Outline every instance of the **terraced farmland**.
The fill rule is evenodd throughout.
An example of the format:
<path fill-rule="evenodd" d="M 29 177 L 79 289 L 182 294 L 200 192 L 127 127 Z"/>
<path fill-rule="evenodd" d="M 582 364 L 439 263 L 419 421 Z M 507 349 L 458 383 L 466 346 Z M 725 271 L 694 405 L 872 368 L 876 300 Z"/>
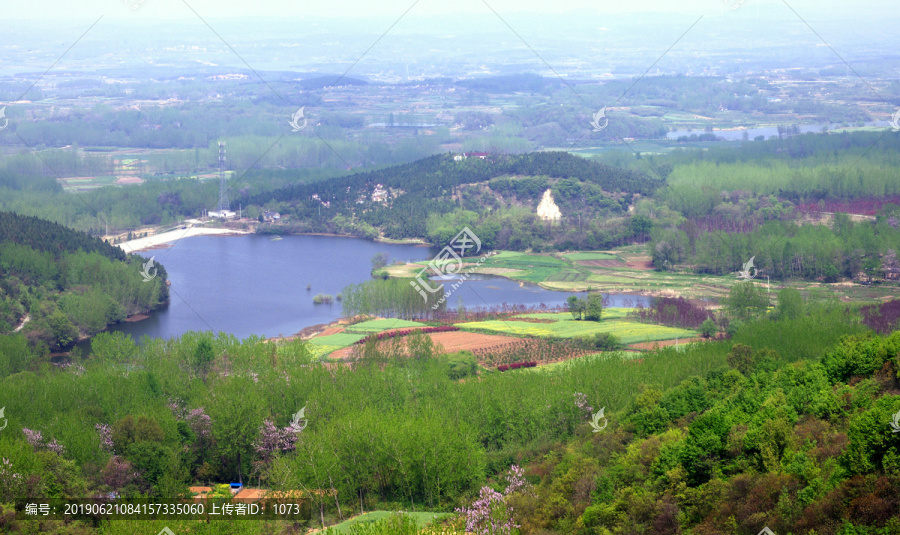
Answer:
<path fill-rule="evenodd" d="M 627 344 L 639 342 L 663 340 L 691 337 L 698 335 L 695 331 L 635 322 L 624 320 L 610 320 L 598 322 L 567 320 L 558 321 L 553 323 L 532 323 L 510 319 L 463 323 L 457 324 L 461 329 L 468 330 L 490 331 L 518 336 L 572 338 L 609 332 L 616 335 L 622 342 Z"/>
<path fill-rule="evenodd" d="M 602 252 L 577 252 L 575 253 L 569 253 L 561 255 L 567 259 L 573 261 L 582 261 L 605 260 L 622 260 L 620 257 L 614 254 Z"/>
<path fill-rule="evenodd" d="M 588 279 L 591 274 L 574 270 L 562 270 L 564 271 L 559 271 L 547 277 L 546 281 L 557 281 L 570 282 L 583 281 Z"/>

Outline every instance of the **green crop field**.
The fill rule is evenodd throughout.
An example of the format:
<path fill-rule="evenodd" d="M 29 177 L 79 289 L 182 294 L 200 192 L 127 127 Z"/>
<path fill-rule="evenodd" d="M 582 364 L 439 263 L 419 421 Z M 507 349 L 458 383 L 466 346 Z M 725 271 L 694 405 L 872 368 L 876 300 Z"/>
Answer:
<path fill-rule="evenodd" d="M 349 346 L 366 336 L 365 334 L 342 333 L 332 334 L 333 335 L 315 337 L 308 340 L 309 343 L 313 345 L 334 346 L 341 348 Z"/>
<path fill-rule="evenodd" d="M 534 323 L 511 320 L 492 320 L 456 324 L 460 328 L 470 330 L 474 329 L 521 336 L 571 338 L 591 335 L 608 332 L 617 336 L 623 344 L 650 341 L 655 341 L 697 336 L 695 331 L 651 324 L 647 324 L 623 320 L 610 320 L 598 322 L 567 320 L 550 323 Z"/>
<path fill-rule="evenodd" d="M 560 321 L 568 321 L 573 319 L 571 313 L 567 312 L 552 312 L 550 313 L 527 313 L 514 316 L 514 318 L 522 318 L 545 319 Z M 615 308 L 610 307 L 602 309 L 602 320 L 613 319 L 625 319 L 628 313 L 632 312 L 634 308 L 617 307 Z"/>
<path fill-rule="evenodd" d="M 374 511 L 360 515 L 328 528 L 324 535 L 336 535 L 348 533 L 351 526 L 362 524 L 369 524 L 387 518 L 397 512 L 393 511 Z M 433 519 L 441 517 L 452 516 L 446 513 L 428 512 L 406 512 L 405 514 L 415 519 L 420 527 L 426 527 Z"/>
<path fill-rule="evenodd" d="M 422 323 L 395 318 L 387 318 L 383 319 L 371 320 L 348 326 L 345 330 L 349 332 L 376 333 L 391 329 L 425 326 Z"/>
<path fill-rule="evenodd" d="M 608 253 L 592 252 L 578 252 L 576 253 L 570 253 L 562 255 L 568 260 L 574 261 L 587 260 L 621 260 L 621 258 L 616 255 Z"/>
<path fill-rule="evenodd" d="M 320 360 L 324 357 L 337 350 L 343 348 L 343 346 L 323 345 L 319 344 L 313 344 L 311 343 L 307 345 L 307 348 L 314 359 Z"/>
<path fill-rule="evenodd" d="M 546 319 L 559 321 L 570 320 L 572 319 L 572 315 L 568 312 L 555 312 L 551 313 L 529 313 L 517 315 L 512 318 L 523 318 Z M 604 310 L 604 314 L 607 312 Z"/>
<path fill-rule="evenodd" d="M 496 267 L 507 267 L 519 269 L 530 267 L 556 267 L 560 268 L 567 267 L 569 263 L 561 259 L 546 255 L 537 255 L 505 251 L 492 256 L 482 264 L 485 266 Z"/>
<path fill-rule="evenodd" d="M 568 282 L 583 281 L 588 279 L 589 275 L 590 274 L 579 271 L 566 269 L 568 270 L 564 270 L 558 271 L 548 276 L 545 280 L 550 281 L 559 281 Z"/>

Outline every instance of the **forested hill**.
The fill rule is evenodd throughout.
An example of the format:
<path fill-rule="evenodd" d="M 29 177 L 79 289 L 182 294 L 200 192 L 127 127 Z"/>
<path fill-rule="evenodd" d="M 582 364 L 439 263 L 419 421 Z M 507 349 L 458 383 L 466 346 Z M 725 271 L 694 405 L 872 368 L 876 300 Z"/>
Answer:
<path fill-rule="evenodd" d="M 634 171 L 617 168 L 561 152 L 539 152 L 520 155 L 493 154 L 463 158 L 449 154 L 435 155 L 410 163 L 309 184 L 298 184 L 252 196 L 248 204 L 277 210 L 289 216 L 288 223 L 269 228 L 261 227 L 262 232 L 335 232 L 363 237 L 418 238 L 440 245 L 444 233 L 440 229 L 464 224 L 475 230 L 488 247 L 520 249 L 558 245 L 565 248 L 614 246 L 634 237 L 634 232 L 622 219 L 635 194 L 648 195 L 663 185 L 662 180 Z M 580 223 L 566 226 L 566 231 L 548 234 L 546 226 L 536 214 L 536 206 L 549 188 L 566 219 Z M 619 222 L 601 228 L 606 220 Z"/>
<path fill-rule="evenodd" d="M 11 243 L 28 246 L 36 251 L 51 253 L 56 258 L 65 253 L 72 253 L 80 250 L 89 253 L 97 253 L 111 260 L 126 261 L 126 255 L 122 249 L 111 245 L 100 239 L 92 237 L 85 233 L 76 231 L 62 225 L 35 217 L 19 215 L 11 212 L 0 212 L 0 243 Z"/>
<path fill-rule="evenodd" d="M 427 197 L 438 197 L 450 189 L 463 184 L 483 182 L 499 176 L 512 175 L 546 176 L 554 178 L 573 178 L 599 185 L 604 191 L 649 194 L 662 185 L 662 181 L 636 172 L 612 167 L 563 152 L 539 152 L 520 155 L 490 155 L 485 161 L 475 156 L 456 162 L 450 154 L 435 155 L 414 162 L 339 178 L 313 184 L 302 184 L 260 194 L 249 200 L 253 204 L 265 204 L 271 201 L 285 202 L 300 199 L 306 199 L 317 193 L 321 198 L 339 202 L 356 198 L 361 188 L 380 183 L 387 188 L 395 188 L 411 194 L 419 193 Z"/>
<path fill-rule="evenodd" d="M 166 302 L 168 298 L 165 269 L 158 263 L 143 269 L 146 259 L 136 256 L 128 256 L 120 249 L 88 235 L 42 219 L 0 211 L 0 334 L 15 332 L 25 337 L 33 344 L 45 344 L 52 348 L 67 346 L 77 339 L 93 335 L 130 315 L 148 311 Z"/>

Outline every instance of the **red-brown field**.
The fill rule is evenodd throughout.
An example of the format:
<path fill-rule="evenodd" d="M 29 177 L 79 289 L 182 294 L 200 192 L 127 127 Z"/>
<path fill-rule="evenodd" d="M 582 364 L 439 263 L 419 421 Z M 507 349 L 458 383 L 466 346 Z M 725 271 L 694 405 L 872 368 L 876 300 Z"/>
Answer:
<path fill-rule="evenodd" d="M 494 349 L 502 349 L 511 346 L 521 344 L 523 340 L 521 338 L 499 335 L 491 335 L 459 331 L 454 332 L 434 333 L 430 335 L 433 341 L 442 345 L 447 352 L 454 352 L 466 350 L 476 353 L 489 348 Z"/>
<path fill-rule="evenodd" d="M 651 350 L 657 347 L 662 347 L 673 346 L 676 344 L 676 340 L 664 340 L 660 341 L 644 342 L 629 344 L 627 347 L 631 349 L 642 350 Z M 693 338 L 682 338 L 677 341 L 679 345 L 683 345 L 687 343 L 696 342 L 706 340 L 703 338 L 695 337 Z"/>
<path fill-rule="evenodd" d="M 482 354 L 487 350 L 503 350 L 523 343 L 523 339 L 509 336 L 480 334 L 460 331 L 427 334 L 434 343 L 441 345 L 446 352 L 456 352 L 466 350 L 470 351 L 478 355 Z M 341 360 L 349 358 L 354 347 L 360 346 L 350 346 L 331 353 L 330 359 Z"/>

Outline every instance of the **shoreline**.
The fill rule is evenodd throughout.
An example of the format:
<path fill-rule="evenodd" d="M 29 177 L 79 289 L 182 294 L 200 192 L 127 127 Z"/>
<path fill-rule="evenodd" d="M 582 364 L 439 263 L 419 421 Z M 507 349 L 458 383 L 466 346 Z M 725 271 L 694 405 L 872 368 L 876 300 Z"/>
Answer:
<path fill-rule="evenodd" d="M 257 234 L 263 236 L 319 236 L 362 239 L 369 240 L 369 239 L 345 234 L 307 232 L 309 233 L 258 233 L 253 231 L 241 230 L 225 227 L 207 227 L 200 226 L 183 229 L 177 229 L 140 238 L 117 244 L 125 253 L 133 253 L 173 247 L 173 243 L 181 239 L 197 236 L 228 236 Z M 425 247 L 430 247 L 430 244 L 423 240 L 418 239 L 398 240 L 381 237 L 370 240 L 376 243 L 382 243 L 398 245 L 411 245 Z"/>
<path fill-rule="evenodd" d="M 197 236 L 222 236 L 251 234 L 252 232 L 221 227 L 189 227 L 185 229 L 177 229 L 132 240 L 117 244 L 124 252 L 131 253 L 172 247 L 173 243 L 181 239 Z"/>

